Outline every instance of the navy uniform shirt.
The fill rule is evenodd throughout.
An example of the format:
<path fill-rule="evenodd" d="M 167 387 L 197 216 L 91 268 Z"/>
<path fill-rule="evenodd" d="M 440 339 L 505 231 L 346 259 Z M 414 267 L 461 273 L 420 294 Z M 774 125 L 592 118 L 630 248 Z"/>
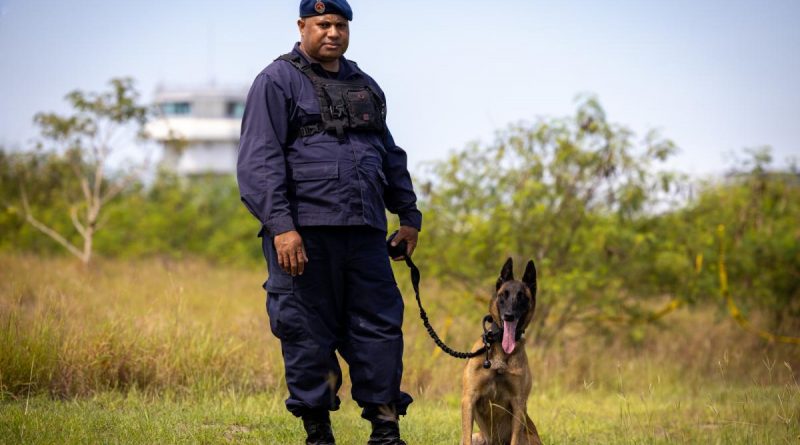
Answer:
<path fill-rule="evenodd" d="M 367 225 L 385 231 L 387 224 L 385 209 L 399 215 L 401 224 L 421 229 L 421 215 L 416 206 L 416 198 L 408 170 L 405 152 L 395 144 L 390 132 L 347 132 L 345 142 L 341 144 L 334 133 L 319 133 L 304 137 L 297 134 L 299 128 L 320 113 L 320 104 L 311 80 L 288 62 L 279 60 L 266 67 L 256 78 L 249 92 L 243 117 L 238 158 L 237 175 L 242 200 L 248 209 L 262 224 L 262 233 L 274 236 L 304 226 L 320 226 Z M 366 79 L 385 101 L 384 94 L 375 81 L 359 69 L 356 64 L 341 57 L 337 80 Z M 292 52 L 307 59 L 296 44 Z M 322 67 L 317 63 L 314 70 L 324 75 Z"/>

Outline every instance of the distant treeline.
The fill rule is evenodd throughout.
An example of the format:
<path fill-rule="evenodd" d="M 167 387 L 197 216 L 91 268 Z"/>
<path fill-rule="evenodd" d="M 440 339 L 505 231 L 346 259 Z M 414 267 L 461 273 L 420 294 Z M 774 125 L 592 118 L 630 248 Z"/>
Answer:
<path fill-rule="evenodd" d="M 611 332 L 616 325 L 627 324 L 635 340 L 637 324 L 656 321 L 675 308 L 704 301 L 726 307 L 720 296 L 720 264 L 724 265 L 732 294 L 746 315 L 757 310 L 773 330 L 796 331 L 800 328 L 800 180 L 797 169 L 774 170 L 768 149 L 744 150 L 745 158 L 731 167 L 729 175 L 712 180 L 697 180 L 659 166 L 675 152 L 673 143 L 652 132 L 641 141 L 625 127 L 608 122 L 600 105 L 590 97 L 580 104 L 574 116 L 514 125 L 498 133 L 494 143 L 470 145 L 414 175 L 425 220 L 416 257 L 426 279 L 434 278 L 444 285 L 464 290 L 464 296 L 486 297 L 505 257 L 534 258 L 539 266 L 541 289 L 537 321 L 532 333 L 541 344 L 556 341 L 556 333 Z M 106 206 L 95 240 L 95 253 L 108 257 L 203 257 L 215 262 L 262 265 L 257 223 L 240 202 L 234 177 L 179 178 L 163 172 L 150 185 L 135 184 Z M 33 215 L 78 242 L 79 238 L 69 219 L 71 203 L 80 202 L 81 187 L 68 159 L 54 152 L 36 151 L 21 153 L 0 152 L 0 250 L 57 254 L 63 249 L 25 222 L 20 202 L 21 187 L 25 188 Z M 469 297 L 462 304 L 474 304 Z"/>
<path fill-rule="evenodd" d="M 181 178 L 163 171 L 150 185 L 135 184 L 103 208 L 103 214 L 94 242 L 95 251 L 99 256 L 129 258 L 155 256 L 178 259 L 188 256 L 202 257 L 221 262 L 240 264 L 257 264 L 262 257 L 257 236 L 259 225 L 239 201 L 238 189 L 234 177 Z M 0 194 L 4 207 L 0 217 L 0 249 L 7 251 L 26 251 L 44 254 L 63 254 L 66 250 L 26 222 L 20 196 L 24 186 L 34 216 L 79 245 L 81 240 L 70 219 L 71 205 L 81 202 L 79 182 L 69 162 L 58 154 L 41 152 L 9 153 L 0 151 L 0 179 L 3 185 Z M 117 180 L 113 177 L 109 179 L 109 187 Z"/>

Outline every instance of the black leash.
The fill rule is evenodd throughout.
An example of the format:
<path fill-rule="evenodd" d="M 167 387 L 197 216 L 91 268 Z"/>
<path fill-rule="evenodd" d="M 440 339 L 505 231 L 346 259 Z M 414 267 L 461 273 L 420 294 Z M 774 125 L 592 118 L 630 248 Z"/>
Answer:
<path fill-rule="evenodd" d="M 491 315 L 487 315 L 483 318 L 482 325 L 484 332 L 482 336 L 484 346 L 475 351 L 469 352 L 462 352 L 454 350 L 445 344 L 434 330 L 429 321 L 427 314 L 422 305 L 419 290 L 420 274 L 419 270 L 410 257 L 406 255 L 407 249 L 405 241 L 401 241 L 398 245 L 392 247 L 391 243 L 398 232 L 393 232 L 387 240 L 387 248 L 390 257 L 395 258 L 402 257 L 405 261 L 410 270 L 410 277 L 420 312 L 420 316 L 429 335 L 440 349 L 449 355 L 456 358 L 463 359 L 473 358 L 485 353 L 486 357 L 483 367 L 488 369 L 491 365 L 489 359 L 489 351 L 492 343 L 496 341 L 498 332 L 494 329 L 497 325 L 495 324 Z"/>

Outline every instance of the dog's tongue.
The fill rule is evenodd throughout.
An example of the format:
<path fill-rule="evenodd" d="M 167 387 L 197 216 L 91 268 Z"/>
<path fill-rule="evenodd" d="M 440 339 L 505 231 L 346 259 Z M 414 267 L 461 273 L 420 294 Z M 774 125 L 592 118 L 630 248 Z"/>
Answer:
<path fill-rule="evenodd" d="M 516 332 L 517 320 L 509 322 L 510 321 L 504 321 L 504 327 L 502 345 L 503 350 L 508 354 L 510 354 L 514 351 L 516 344 L 515 336 Z"/>

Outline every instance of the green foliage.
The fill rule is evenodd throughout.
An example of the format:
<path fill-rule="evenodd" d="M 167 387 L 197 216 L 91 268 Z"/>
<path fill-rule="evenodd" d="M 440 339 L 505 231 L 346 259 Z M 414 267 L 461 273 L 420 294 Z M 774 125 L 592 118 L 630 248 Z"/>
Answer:
<path fill-rule="evenodd" d="M 163 171 L 152 184 L 134 183 L 116 199 L 107 203 L 94 240 L 94 250 L 102 256 L 126 258 L 151 257 L 183 258 L 187 256 L 199 256 L 226 263 L 254 265 L 263 262 L 259 240 L 255 237 L 260 227 L 240 202 L 236 182 L 230 177 L 179 178 Z M 27 153 L 0 153 L 0 176 L 4 185 L 0 191 L 3 207 L 0 217 L 0 249 L 8 251 L 28 251 L 51 254 L 61 252 L 59 246 L 25 223 L 19 196 L 19 185 L 23 176 L 33 211 L 39 219 L 77 242 L 80 237 L 70 222 L 69 209 L 73 198 L 72 193 L 79 193 L 76 176 L 72 173 L 71 164 L 62 154 L 37 152 Z M 120 177 L 107 180 L 111 187 L 125 179 Z"/>
<path fill-rule="evenodd" d="M 668 295 L 687 303 L 710 302 L 726 308 L 720 294 L 719 263 L 721 242 L 726 246 L 725 263 L 732 296 L 746 312 L 768 314 L 768 325 L 762 327 L 795 336 L 800 330 L 800 234 L 796 226 L 800 218 L 800 176 L 795 172 L 772 171 L 768 148 L 747 152 L 749 156 L 723 178 L 692 184 L 692 196 L 684 204 L 669 211 L 647 216 L 634 223 L 641 241 L 637 246 L 639 260 L 630 263 L 624 287 L 635 295 Z M 724 238 L 720 240 L 718 232 L 719 227 L 724 227 Z"/>
<path fill-rule="evenodd" d="M 132 122 L 138 123 L 141 129 L 146 121 L 148 109 L 138 104 L 139 95 L 134 86 L 134 81 L 130 78 L 115 78 L 110 81 L 111 91 L 100 93 L 87 93 L 77 90 L 67 94 L 66 99 L 73 111 L 73 115 L 61 116 L 54 113 L 38 113 L 33 120 L 38 124 L 44 137 L 54 141 L 67 141 L 68 147 L 73 149 L 94 148 L 101 149 L 105 147 L 94 147 L 86 142 L 100 136 L 107 137 L 102 141 L 108 143 L 113 136 L 107 133 L 118 128 L 115 124 L 125 125 Z"/>
<path fill-rule="evenodd" d="M 79 182 L 73 171 L 70 161 L 62 154 L 38 150 L 31 152 L 7 152 L 0 150 L 0 219 L 0 250 L 30 250 L 43 253 L 56 253 L 62 248 L 25 222 L 25 216 L 20 197 L 23 183 L 35 215 L 75 244 L 80 237 L 69 220 L 70 203 L 75 201 L 80 193 Z"/>
<path fill-rule="evenodd" d="M 709 296 L 715 294 L 716 284 L 714 278 L 718 256 L 717 243 L 712 241 L 719 225 L 725 227 L 726 263 L 729 281 L 734 297 L 748 308 L 769 311 L 773 329 L 784 329 L 790 334 L 796 334 L 800 328 L 800 233 L 797 223 L 800 219 L 800 176 L 795 172 L 783 172 L 770 169 L 772 159 L 767 148 L 749 151 L 750 156 L 721 180 L 700 184 L 697 198 L 692 204 L 663 220 L 662 224 L 679 218 L 683 220 L 682 224 L 691 226 L 698 251 L 711 261 L 710 268 L 714 273 L 703 276 L 700 285 Z M 687 237 L 686 233 L 675 233 L 672 238 Z M 674 227 L 663 227 L 663 231 L 675 232 Z"/>
<path fill-rule="evenodd" d="M 550 345 L 554 339 L 592 331 L 613 334 L 619 324 L 631 326 L 632 338 L 638 338 L 636 324 L 657 321 L 663 313 L 656 310 L 666 297 L 673 301 L 664 314 L 681 305 L 706 301 L 725 306 L 719 296 L 717 227 L 727 225 L 728 269 L 735 295 L 754 309 L 771 312 L 775 328 L 786 322 L 789 334 L 800 328 L 800 232 L 796 229 L 800 216 L 800 177 L 795 173 L 771 172 L 769 149 L 749 151 L 747 159 L 722 181 L 691 183 L 684 174 L 661 170 L 657 166 L 675 152 L 675 145 L 652 131 L 637 145 L 634 134 L 624 127 L 609 122 L 595 98 L 583 98 L 574 116 L 563 119 L 542 119 L 532 124 L 518 124 L 498 133 L 495 141 L 485 146 L 474 144 L 442 161 L 433 163 L 424 180 L 423 210 L 426 224 L 416 256 L 429 275 L 487 301 L 501 264 L 508 255 L 517 259 L 518 266 L 531 257 L 537 262 L 541 282 L 536 321 L 532 331 L 540 345 Z"/>
<path fill-rule="evenodd" d="M 510 256 L 522 261 L 534 257 L 543 283 L 539 299 L 540 316 L 535 331 L 538 339 L 549 342 L 556 333 L 575 323 L 599 326 L 607 320 L 637 314 L 641 300 L 629 298 L 625 285 L 625 266 L 644 259 L 637 257 L 637 247 L 644 235 L 634 224 L 658 203 L 658 194 L 672 192 L 675 175 L 655 172 L 653 166 L 674 152 L 674 144 L 652 132 L 638 148 L 629 129 L 608 122 L 604 112 L 595 99 L 586 97 L 580 104 L 575 116 L 565 119 L 543 119 L 531 125 L 519 124 L 499 133 L 495 142 L 484 148 L 476 144 L 433 165 L 424 199 L 425 229 L 419 251 L 420 263 L 426 265 L 426 272 L 446 281 L 460 284 L 467 292 L 481 290 L 487 296 L 504 258 Z M 676 273 L 670 265 L 667 272 Z"/>
<path fill-rule="evenodd" d="M 246 210 L 240 201 L 236 181 L 229 177 L 214 177 L 182 179 L 163 171 L 153 185 L 147 188 L 141 187 L 108 209 L 109 218 L 113 218 L 119 229 L 98 234 L 97 245 L 99 251 L 111 256 L 132 257 L 160 255 L 176 258 L 199 256 L 227 263 L 254 264 L 263 261 L 259 241 L 256 235 L 259 229 L 258 223 Z"/>
<path fill-rule="evenodd" d="M 475 311 L 475 299 L 486 304 L 500 265 L 508 255 L 515 258 L 519 267 L 529 258 L 536 259 L 541 283 L 537 318 L 530 332 L 541 346 L 591 331 L 613 335 L 621 324 L 630 327 L 631 342 L 642 342 L 640 324 L 652 322 L 682 304 L 710 303 L 725 307 L 719 295 L 717 227 L 726 226 L 727 268 L 733 296 L 748 314 L 769 313 L 770 327 L 791 335 L 800 329 L 800 231 L 800 179 L 796 171 L 774 171 L 768 149 L 750 150 L 730 174 L 721 179 L 699 182 L 658 166 L 676 151 L 674 144 L 653 131 L 640 140 L 629 129 L 609 121 L 597 100 L 584 97 L 573 116 L 514 125 L 500 132 L 490 145 L 474 144 L 430 166 L 418 185 L 425 222 L 416 259 L 426 277 L 460 292 L 461 297 L 449 303 L 448 310 L 457 314 Z M 256 222 L 240 203 L 235 181 L 230 177 L 179 178 L 162 171 L 152 184 L 135 183 L 106 205 L 94 249 L 103 256 L 129 258 L 198 256 L 225 263 L 263 264 Z M 74 241 L 80 240 L 69 219 L 70 204 L 80 192 L 73 154 L 62 152 L 0 153 L 0 201 L 0 249 L 51 253 L 59 248 L 25 224 L 19 201 L 19 184 L 25 182 L 35 215 Z M 94 109 L 100 98 L 73 97 L 76 108 Z M 118 187 L 126 178 L 112 176 L 106 181 L 109 188 Z M 672 302 L 665 311 L 658 310 L 667 300 Z M 84 168 L 91 161 L 78 158 Z M 136 113 L 110 119 L 137 117 Z"/>

